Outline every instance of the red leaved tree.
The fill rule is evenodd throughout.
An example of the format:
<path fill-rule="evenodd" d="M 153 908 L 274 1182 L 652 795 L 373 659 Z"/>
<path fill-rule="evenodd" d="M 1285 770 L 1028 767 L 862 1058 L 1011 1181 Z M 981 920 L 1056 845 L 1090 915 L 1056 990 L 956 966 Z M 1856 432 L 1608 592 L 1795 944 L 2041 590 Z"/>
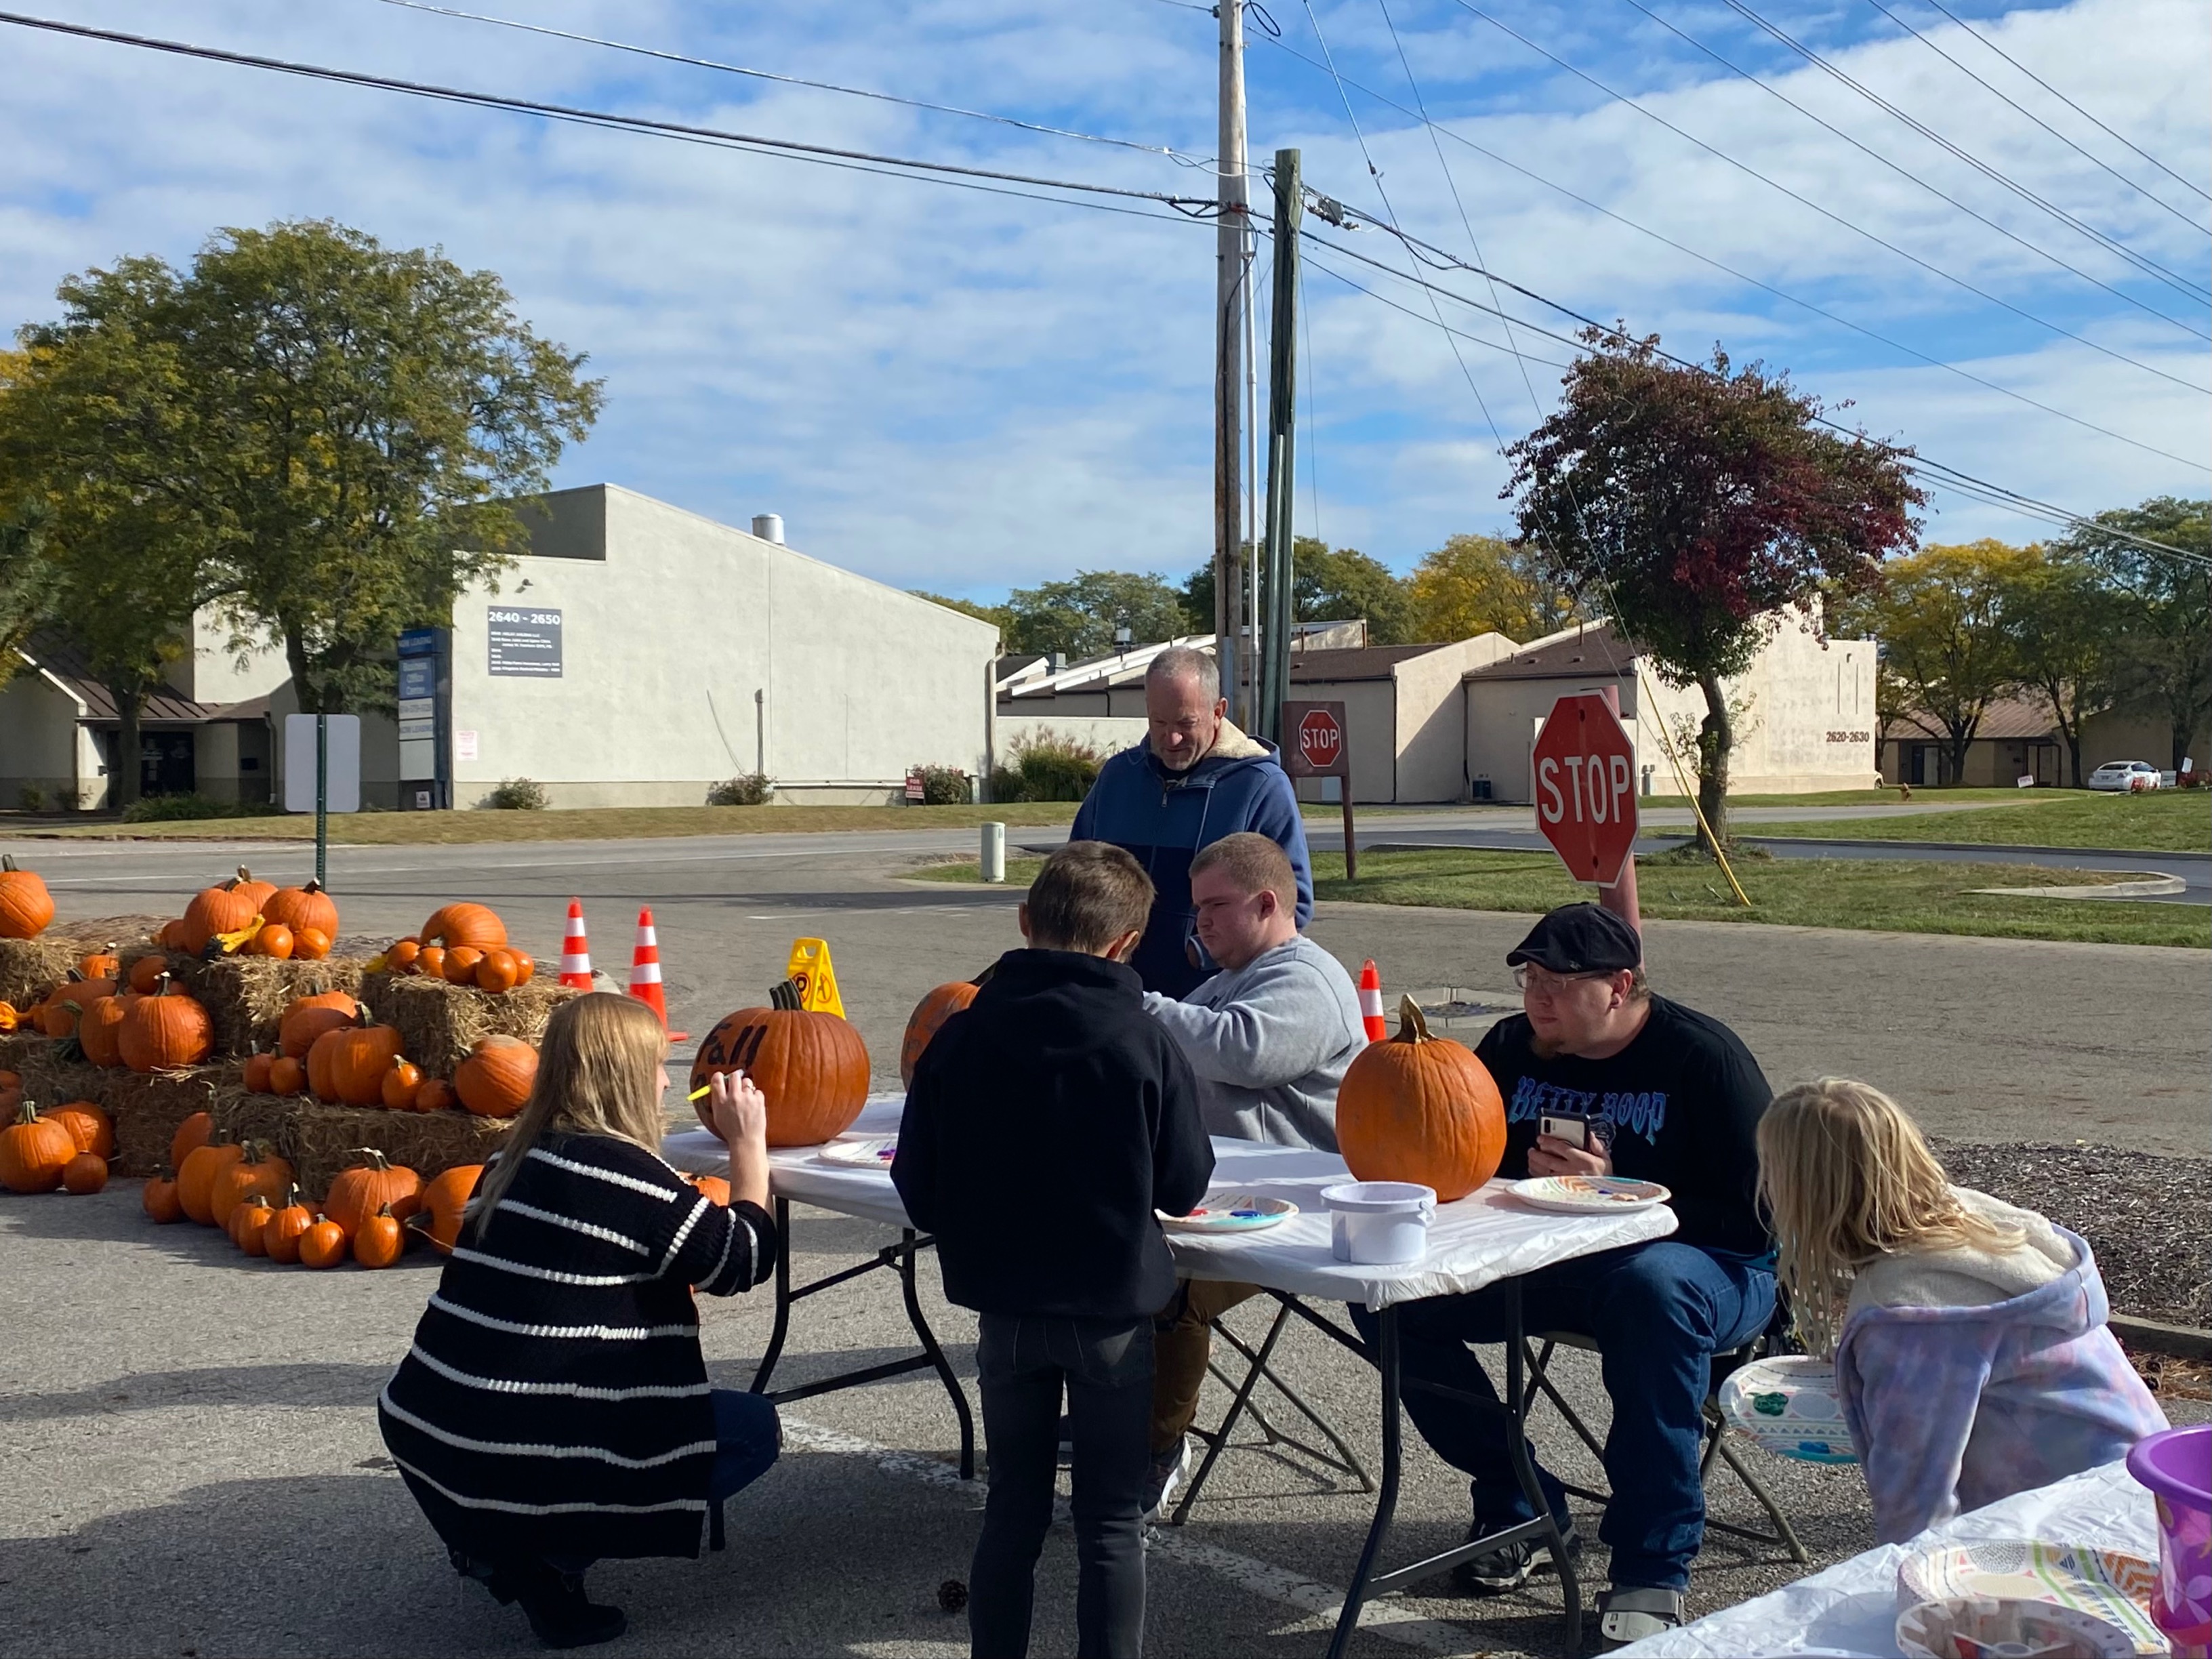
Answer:
<path fill-rule="evenodd" d="M 1726 798 L 1734 732 L 1723 680 L 1744 672 L 1778 624 L 1782 609 L 1863 591 L 1878 583 L 1883 557 L 1912 544 L 1919 526 L 1911 511 L 1926 500 L 1903 464 L 1912 452 L 1821 426 L 1823 404 L 1756 363 L 1737 370 L 1717 348 L 1709 366 L 1680 366 L 1662 356 L 1657 341 L 1590 327 L 1580 336 L 1587 351 L 1568 373 L 1559 410 L 1506 452 L 1515 468 L 1504 494 L 1515 497 L 1521 536 L 1548 553 L 1563 580 L 1593 609 L 1602 607 L 1671 685 L 1701 689 L 1707 709 L 1698 736 L 1698 801 L 1712 836 L 1727 844 Z"/>

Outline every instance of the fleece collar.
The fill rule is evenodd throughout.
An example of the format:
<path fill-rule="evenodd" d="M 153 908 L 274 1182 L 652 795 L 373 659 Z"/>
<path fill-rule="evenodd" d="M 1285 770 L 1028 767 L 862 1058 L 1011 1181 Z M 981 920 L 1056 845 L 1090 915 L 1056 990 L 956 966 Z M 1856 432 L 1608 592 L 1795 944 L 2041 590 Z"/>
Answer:
<path fill-rule="evenodd" d="M 1213 776 L 1231 767 L 1271 758 L 1276 752 L 1273 745 L 1247 734 L 1231 720 L 1222 720 L 1212 745 L 1192 767 L 1179 774 L 1166 768 L 1146 742 L 1144 751 L 1146 763 L 1162 781 L 1172 786 L 1195 781 L 1211 781 Z"/>

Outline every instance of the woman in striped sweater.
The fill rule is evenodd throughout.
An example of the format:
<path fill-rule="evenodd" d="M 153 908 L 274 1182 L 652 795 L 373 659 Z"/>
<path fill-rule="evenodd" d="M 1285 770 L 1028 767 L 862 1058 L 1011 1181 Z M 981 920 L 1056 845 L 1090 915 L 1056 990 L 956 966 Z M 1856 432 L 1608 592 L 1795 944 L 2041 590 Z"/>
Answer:
<path fill-rule="evenodd" d="M 384 1441 L 460 1573 L 481 1580 L 502 1604 L 520 1600 L 538 1638 L 555 1648 L 610 1640 L 627 1626 L 621 1610 L 587 1601 L 580 1576 L 599 1557 L 696 1556 L 710 1509 L 761 1474 L 778 1455 L 775 1407 L 759 1395 L 709 1388 L 691 1287 L 725 1296 L 750 1288 L 770 1273 L 778 1246 L 769 1213 L 763 1097 L 740 1073 L 714 1079 L 711 1117 L 730 1151 L 730 1206 L 711 1202 L 659 1158 L 665 1033 L 644 1003 L 599 993 L 564 1004 L 550 1020 L 531 1098 L 484 1177 L 407 1357 L 379 1401 Z"/>

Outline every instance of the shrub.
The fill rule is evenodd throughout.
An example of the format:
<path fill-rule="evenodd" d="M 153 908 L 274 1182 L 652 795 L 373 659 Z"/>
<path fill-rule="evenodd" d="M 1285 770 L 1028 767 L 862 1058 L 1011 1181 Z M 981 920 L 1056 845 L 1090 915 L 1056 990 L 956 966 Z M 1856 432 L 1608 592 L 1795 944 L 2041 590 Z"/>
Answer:
<path fill-rule="evenodd" d="M 270 811 L 266 806 L 239 802 L 216 800 L 196 793 L 146 796 L 122 810 L 121 820 L 127 823 L 187 820 L 228 817 L 266 816 Z"/>
<path fill-rule="evenodd" d="M 711 786 L 707 793 L 706 804 L 711 806 L 758 806 L 769 804 L 774 797 L 775 783 L 764 773 L 738 775 Z"/>
<path fill-rule="evenodd" d="M 1088 744 L 1045 732 L 1026 732 L 1013 738 L 1009 746 L 1019 781 L 1018 794 L 1000 795 L 997 790 L 1004 772 L 994 774 L 994 799 L 1038 802 L 1080 801 L 1087 795 L 1106 757 Z"/>
<path fill-rule="evenodd" d="M 48 802 L 46 792 L 40 785 L 27 783 L 19 790 L 19 804 L 22 811 L 30 813 L 40 813 L 46 811 Z"/>
<path fill-rule="evenodd" d="M 506 778 L 485 796 L 485 806 L 495 810 L 531 811 L 545 810 L 549 803 L 547 792 L 543 785 L 526 778 Z"/>
<path fill-rule="evenodd" d="M 54 804 L 59 811 L 75 812 L 82 810 L 85 793 L 81 787 L 72 785 L 57 787 L 53 793 Z"/>
<path fill-rule="evenodd" d="M 909 775 L 919 775 L 922 783 L 922 804 L 927 805 L 966 805 L 972 802 L 972 786 L 969 776 L 963 769 L 954 767 L 923 764 L 909 769 Z"/>

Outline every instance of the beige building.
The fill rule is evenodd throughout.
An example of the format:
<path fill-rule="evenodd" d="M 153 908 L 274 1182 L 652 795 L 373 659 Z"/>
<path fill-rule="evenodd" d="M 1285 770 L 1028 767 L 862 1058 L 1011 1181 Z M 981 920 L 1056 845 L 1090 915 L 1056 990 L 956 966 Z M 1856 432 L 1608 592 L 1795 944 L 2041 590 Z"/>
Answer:
<path fill-rule="evenodd" d="M 1467 800 L 1465 704 L 1460 688 L 1467 672 L 1501 659 L 1517 649 L 1507 636 L 1492 632 L 1450 643 L 1310 651 L 1292 656 L 1290 667 L 1291 699 L 1345 702 L 1352 799 L 1358 804 L 1438 803 Z M 1305 778 L 1296 785 L 1302 800 L 1336 799 L 1336 779 Z"/>
<path fill-rule="evenodd" d="M 2171 758 L 2170 728 L 2163 720 L 2140 713 L 2109 712 L 2092 716 L 2083 724 L 2081 749 L 2082 780 L 2072 778 L 2069 752 L 2046 704 L 2037 699 L 2015 696 L 1991 703 L 1985 710 L 1967 747 L 1964 772 L 1954 777 L 1949 744 L 1940 722 L 1925 714 L 1910 714 L 1891 720 L 1883 730 L 1881 760 L 1884 781 L 1917 787 L 2014 787 L 2028 778 L 2034 787 L 2078 786 L 2099 766 L 2112 761 L 2142 760 L 2168 770 Z M 2212 732 L 2192 738 L 2191 757 L 2202 767 L 2212 763 Z"/>

